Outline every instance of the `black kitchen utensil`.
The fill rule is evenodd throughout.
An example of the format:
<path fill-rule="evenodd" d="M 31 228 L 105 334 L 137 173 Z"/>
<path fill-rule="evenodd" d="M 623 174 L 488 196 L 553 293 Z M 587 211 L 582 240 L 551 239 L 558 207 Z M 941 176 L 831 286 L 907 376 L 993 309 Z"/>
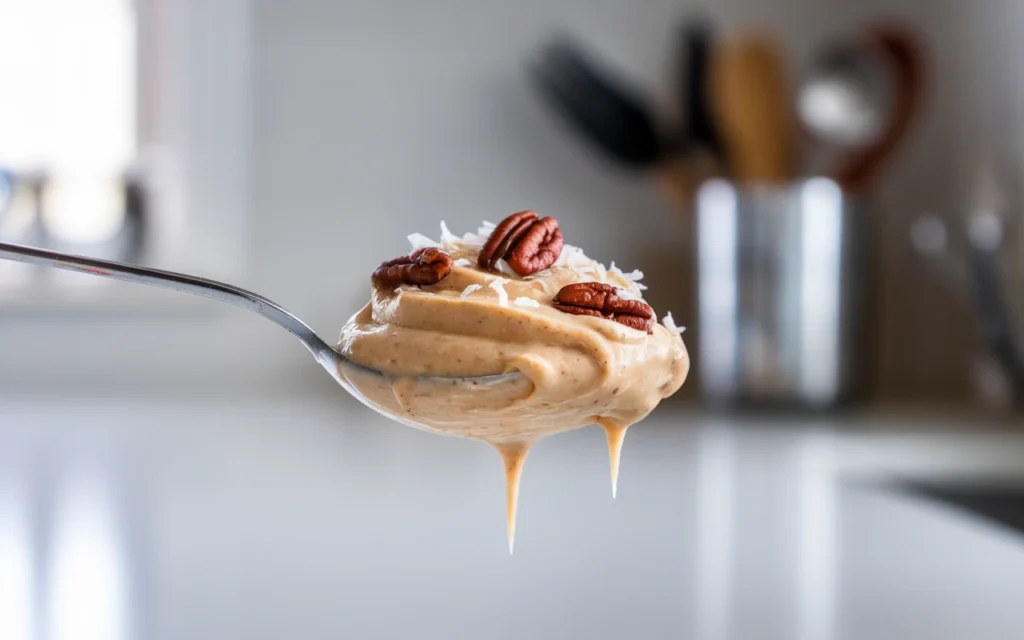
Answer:
<path fill-rule="evenodd" d="M 1024 362 L 1014 329 L 1013 319 L 1005 298 L 1002 279 L 997 265 L 999 242 L 988 238 L 986 234 L 972 233 L 970 228 L 965 233 L 953 225 L 947 224 L 940 216 L 930 214 L 917 220 L 911 228 L 913 247 L 934 266 L 938 275 L 945 280 L 957 285 L 958 293 L 966 294 L 977 321 L 981 336 L 990 354 L 998 364 L 1011 387 L 1015 403 L 1024 407 Z"/>
<path fill-rule="evenodd" d="M 1024 366 L 1011 322 L 993 255 L 975 247 L 970 247 L 968 261 L 974 300 L 982 335 L 992 355 L 1002 369 L 1012 388 L 1015 402 L 1019 406 L 1024 406 Z"/>
<path fill-rule="evenodd" d="M 724 145 L 714 117 L 709 93 L 711 48 L 713 43 L 713 32 L 711 22 L 702 16 L 697 16 L 686 19 L 679 29 L 677 47 L 677 61 L 678 85 L 681 93 L 680 100 L 684 116 L 684 134 L 692 145 L 712 154 L 720 162 L 724 152 Z"/>
<path fill-rule="evenodd" d="M 659 164 L 670 154 L 671 149 L 654 118 L 648 100 L 637 91 L 605 69 L 579 45 L 566 36 L 560 36 L 543 47 L 529 66 L 531 80 L 542 97 L 571 128 L 591 143 L 596 145 L 617 162 L 631 168 L 647 169 Z"/>

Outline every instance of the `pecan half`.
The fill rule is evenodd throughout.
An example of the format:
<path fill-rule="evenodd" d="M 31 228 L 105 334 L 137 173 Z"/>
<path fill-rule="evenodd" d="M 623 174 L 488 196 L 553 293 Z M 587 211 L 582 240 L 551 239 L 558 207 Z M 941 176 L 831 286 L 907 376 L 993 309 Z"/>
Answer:
<path fill-rule="evenodd" d="M 452 268 L 452 260 L 448 254 L 434 247 L 426 247 L 415 251 L 410 254 L 382 263 L 380 267 L 373 272 L 372 279 L 385 288 L 392 289 L 402 284 L 423 285 L 435 284 L 448 275 Z"/>
<path fill-rule="evenodd" d="M 550 217 L 540 218 L 535 212 L 526 210 L 512 215 L 501 222 L 491 234 L 480 254 L 478 264 L 485 269 L 495 271 L 499 260 L 506 259 L 513 270 L 522 277 L 536 273 L 553 265 L 560 255 L 564 244 L 557 220 Z"/>
<path fill-rule="evenodd" d="M 509 216 L 499 223 L 491 234 L 480 253 L 478 263 L 483 269 L 494 270 L 499 260 L 505 257 L 514 242 L 520 238 L 539 217 L 535 212 L 527 210 L 519 212 Z"/>
<path fill-rule="evenodd" d="M 513 270 L 521 276 L 533 274 L 552 266 L 558 259 L 563 248 L 564 242 L 557 220 L 551 217 L 546 217 L 533 223 L 520 240 L 515 244 L 505 258 Z"/>
<path fill-rule="evenodd" d="M 554 299 L 554 308 L 567 313 L 600 317 L 618 322 L 626 326 L 653 334 L 654 310 L 643 300 L 626 299 L 619 297 L 617 288 L 611 285 L 595 282 L 568 284 L 558 292 Z"/>

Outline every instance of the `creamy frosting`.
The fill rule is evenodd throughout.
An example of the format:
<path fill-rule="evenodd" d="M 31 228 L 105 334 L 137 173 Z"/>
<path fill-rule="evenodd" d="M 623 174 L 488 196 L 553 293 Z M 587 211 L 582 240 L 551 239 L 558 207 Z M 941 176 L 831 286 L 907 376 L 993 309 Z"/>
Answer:
<path fill-rule="evenodd" d="M 443 223 L 440 243 L 418 234 L 409 237 L 414 249 L 437 245 L 453 258 L 452 272 L 435 285 L 386 289 L 374 285 L 370 302 L 350 319 L 341 332 L 339 351 L 354 362 L 385 374 L 381 376 L 342 372 L 367 399 L 394 417 L 427 430 L 482 440 L 496 447 L 502 454 L 509 477 L 509 533 L 512 537 L 519 470 L 531 445 L 544 436 L 590 424 L 602 425 L 608 434 L 614 488 L 624 429 L 641 419 L 683 384 L 690 360 L 670 314 L 649 334 L 603 318 L 565 313 L 552 307 L 553 296 L 566 284 L 601 281 L 619 288 L 621 297 L 642 298 L 642 273 L 607 268 L 567 244 L 554 266 L 527 277 L 519 277 L 501 260 L 498 274 L 479 269 L 476 259 L 493 226 L 486 223 L 478 232 L 455 237 Z M 459 379 L 520 373 L 491 381 Z"/>

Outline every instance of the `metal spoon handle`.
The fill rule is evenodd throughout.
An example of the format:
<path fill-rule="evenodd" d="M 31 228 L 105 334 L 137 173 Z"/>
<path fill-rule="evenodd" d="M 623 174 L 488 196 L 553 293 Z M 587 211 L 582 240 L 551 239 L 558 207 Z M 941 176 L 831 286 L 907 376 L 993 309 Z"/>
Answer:
<path fill-rule="evenodd" d="M 342 358 L 308 326 L 298 318 L 267 298 L 231 285 L 195 276 L 74 255 L 14 244 L 0 242 L 0 258 L 26 263 L 85 273 L 101 277 L 159 287 L 207 297 L 255 312 L 287 330 L 297 337 L 323 365 L 338 361 Z"/>

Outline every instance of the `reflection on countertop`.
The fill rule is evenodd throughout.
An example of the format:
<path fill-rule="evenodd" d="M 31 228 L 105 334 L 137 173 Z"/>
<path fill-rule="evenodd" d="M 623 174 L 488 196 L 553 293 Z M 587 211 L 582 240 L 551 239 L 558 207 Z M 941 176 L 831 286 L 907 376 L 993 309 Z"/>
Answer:
<path fill-rule="evenodd" d="M 629 432 L 618 498 L 610 499 L 604 436 L 597 428 L 563 434 L 541 443 L 526 464 L 516 556 L 505 550 L 502 475 L 496 453 L 479 443 L 432 436 L 394 425 L 342 400 L 0 398 L 0 568 L 0 638 L 19 640 L 40 637 L 163 638 L 560 638 L 855 639 L 868 638 L 1017 638 L 1024 623 L 1024 537 L 950 507 L 885 488 L 888 477 L 978 476 L 1024 478 L 1024 435 L 978 426 L 968 432 L 951 430 L 948 419 L 875 415 L 810 421 L 778 418 L 735 419 L 674 411 L 658 413 Z"/>

